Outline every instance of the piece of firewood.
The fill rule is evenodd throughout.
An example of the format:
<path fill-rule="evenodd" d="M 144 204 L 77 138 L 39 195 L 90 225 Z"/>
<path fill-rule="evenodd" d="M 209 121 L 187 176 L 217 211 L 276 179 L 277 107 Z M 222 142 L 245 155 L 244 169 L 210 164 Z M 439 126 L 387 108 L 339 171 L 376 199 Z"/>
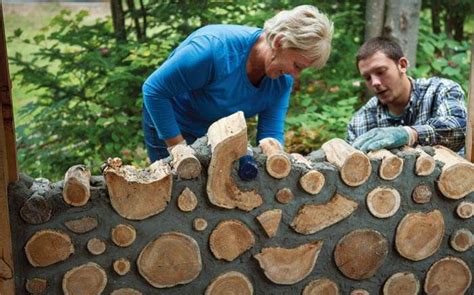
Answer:
<path fill-rule="evenodd" d="M 112 291 L 111 295 L 144 295 L 139 291 L 134 289 L 128 288 L 119 288 L 121 289 L 117 289 L 113 291 Z"/>
<path fill-rule="evenodd" d="M 412 261 L 420 261 L 434 254 L 439 248 L 441 244 L 445 230 L 445 226 L 442 213 L 438 210 L 434 210 L 428 213 L 419 212 L 407 214 L 400 222 L 397 228 L 396 233 L 395 242 L 396 248 L 400 255 Z"/>
<path fill-rule="evenodd" d="M 25 252 L 30 264 L 36 267 L 43 267 L 51 265 L 58 262 L 66 260 L 70 255 L 74 253 L 74 247 L 68 234 L 59 231 L 46 229 L 35 233 L 28 241 L 25 246 Z"/>
<path fill-rule="evenodd" d="M 249 295 L 253 295 L 253 287 L 250 281 L 246 276 L 239 272 L 235 271 L 232 271 L 222 274 L 215 278 L 207 288 L 204 295 L 213 295 L 230 294 Z"/>
<path fill-rule="evenodd" d="M 259 222 L 267 235 L 270 238 L 275 236 L 277 231 L 278 230 L 282 215 L 282 210 L 280 209 L 272 209 L 274 210 L 269 210 L 264 212 L 258 216 L 256 217 Z"/>
<path fill-rule="evenodd" d="M 470 230 L 463 228 L 456 230 L 456 232 L 452 235 L 450 240 L 450 244 L 452 248 L 459 252 L 464 252 L 468 250 L 472 247 L 474 240 L 473 234 Z"/>
<path fill-rule="evenodd" d="M 350 295 L 369 295 L 371 294 L 367 291 L 363 289 L 354 289 L 356 290 L 351 291 Z"/>
<path fill-rule="evenodd" d="M 106 245 L 105 242 L 97 238 L 91 238 L 87 243 L 87 248 L 90 253 L 94 255 L 99 255 L 104 253 L 106 249 Z"/>
<path fill-rule="evenodd" d="M 337 192 L 331 199 L 330 201 L 325 204 L 306 204 L 301 207 L 292 222 L 291 227 L 297 232 L 303 234 L 312 234 L 330 226 L 344 219 L 353 213 L 358 208 L 358 203 L 345 197 Z"/>
<path fill-rule="evenodd" d="M 127 274 L 130 270 L 131 265 L 129 260 L 125 258 L 119 258 L 113 262 L 113 268 L 116 273 L 121 276 L 123 276 Z"/>
<path fill-rule="evenodd" d="M 286 249 L 286 248 L 275 247 L 263 248 L 262 251 L 254 256 L 258 261 L 260 266 L 264 272 L 265 276 L 271 281 L 277 284 L 287 285 L 291 285 L 301 281 L 309 275 L 313 269 L 323 244 L 323 241 L 314 241 L 299 246 L 295 248 Z"/>
<path fill-rule="evenodd" d="M 209 238 L 209 246 L 212 252 L 217 259 L 223 259 L 227 261 L 232 261 L 249 249 L 255 244 L 255 238 L 251 230 L 244 224 L 238 220 L 232 219 L 221 221 L 212 232 Z"/>
<path fill-rule="evenodd" d="M 296 153 L 289 154 L 296 163 L 300 163 L 306 166 L 306 168 L 303 174 L 299 179 L 299 183 L 302 189 L 306 192 L 313 195 L 319 193 L 323 187 L 325 183 L 325 176 L 320 172 L 312 168 L 311 160 L 310 161 L 300 154 Z"/>
<path fill-rule="evenodd" d="M 409 153 L 413 153 L 417 154 L 417 157 L 415 165 L 415 174 L 419 176 L 426 176 L 431 175 L 434 170 L 436 166 L 436 163 L 434 158 L 426 153 L 420 146 L 414 148 L 407 146 L 405 146 L 400 149 L 404 152 Z"/>
<path fill-rule="evenodd" d="M 334 256 L 335 262 L 339 270 L 347 277 L 356 280 L 362 280 L 372 277 L 382 265 L 388 253 L 388 243 L 384 236 L 377 231 L 370 229 L 359 229 L 351 232 L 343 237 L 337 244 L 334 251 Z"/>
<path fill-rule="evenodd" d="M 198 276 L 202 269 L 202 264 L 199 246 L 193 238 L 184 234 L 177 232 L 168 232 L 160 235 L 151 242 L 146 245 L 140 253 L 137 262 L 138 270 L 140 274 L 148 283 L 157 288 L 166 288 L 175 286 L 181 284 L 186 284 L 192 281 Z"/>
<path fill-rule="evenodd" d="M 415 203 L 422 204 L 427 203 L 431 200 L 432 194 L 431 188 L 428 185 L 424 184 L 420 184 L 415 187 L 415 188 L 412 193 L 412 198 Z"/>
<path fill-rule="evenodd" d="M 462 201 L 457 207 L 456 212 L 459 217 L 463 219 L 467 219 L 472 217 L 474 214 L 474 203 L 465 201 Z"/>
<path fill-rule="evenodd" d="M 135 241 L 136 237 L 136 232 L 135 228 L 131 225 L 127 224 L 119 224 L 112 229 L 111 234 L 111 238 L 114 243 L 118 246 L 121 247 L 127 247 L 129 246 Z"/>
<path fill-rule="evenodd" d="M 25 288 L 29 294 L 43 294 L 47 287 L 47 281 L 46 279 L 38 278 L 34 278 L 32 279 L 27 279 L 27 281 L 25 285 Z"/>
<path fill-rule="evenodd" d="M 68 204 L 74 206 L 81 206 L 85 205 L 88 201 L 90 197 L 90 182 L 91 174 L 90 170 L 83 165 L 74 165 L 68 169 L 65 175 L 64 181 L 63 196 L 64 201 Z"/>
<path fill-rule="evenodd" d="M 399 192 L 395 189 L 390 187 L 383 186 L 379 186 L 371 191 L 367 196 L 366 201 L 369 211 L 372 215 L 378 218 L 388 218 L 394 215 L 399 209 L 401 200 Z"/>
<path fill-rule="evenodd" d="M 198 203 L 198 200 L 195 194 L 187 187 L 186 187 L 178 197 L 177 200 L 177 204 L 179 209 L 184 212 L 189 212 L 193 211 L 196 207 Z"/>
<path fill-rule="evenodd" d="M 172 160 L 171 165 L 176 172 L 179 177 L 183 179 L 192 179 L 198 177 L 200 174 L 202 169 L 200 161 L 195 157 L 195 152 L 191 147 L 187 145 L 179 144 L 171 149 Z"/>
<path fill-rule="evenodd" d="M 283 204 L 288 204 L 293 198 L 294 200 L 294 195 L 290 189 L 288 188 L 282 188 L 284 189 L 280 189 L 276 194 L 275 197 L 277 201 Z"/>
<path fill-rule="evenodd" d="M 474 191 L 474 164 L 468 161 L 447 148 L 442 146 L 435 146 L 435 152 L 434 159 L 446 163 L 443 167 L 437 183 L 438 183 L 438 187 L 443 195 L 450 199 L 460 199 L 464 197 L 468 194 Z"/>
<path fill-rule="evenodd" d="M 0 258 L 0 279 L 10 280 L 13 276 L 13 272 L 11 267 L 7 264 L 3 258 Z"/>
<path fill-rule="evenodd" d="M 203 218 L 195 218 L 193 221 L 193 226 L 196 231 L 202 231 L 206 229 L 208 224 L 206 220 Z"/>
<path fill-rule="evenodd" d="M 95 229 L 98 225 L 97 219 L 93 217 L 84 217 L 79 219 L 71 220 L 64 222 L 64 225 L 71 231 L 75 233 L 80 234 L 86 233 Z"/>
<path fill-rule="evenodd" d="M 261 149 L 263 154 L 267 155 L 266 164 L 266 171 L 273 177 L 277 179 L 281 179 L 289 175 L 291 168 L 291 163 L 288 155 L 284 152 L 282 147 L 279 141 L 273 138 L 264 138 L 259 141 L 259 146 Z"/>
<path fill-rule="evenodd" d="M 372 171 L 372 167 L 369 158 L 362 152 L 354 148 L 342 139 L 336 138 L 323 144 L 321 148 L 325 151 L 326 158 L 329 162 L 335 165 L 340 171 L 341 179 L 349 186 L 359 186 L 367 181 Z"/>
<path fill-rule="evenodd" d="M 95 263 L 91 262 L 75 267 L 67 272 L 64 276 L 62 281 L 62 285 L 63 291 L 65 295 L 96 294 L 101 294 L 105 288 L 107 281 L 107 276 L 105 271 L 102 267 Z"/>
<path fill-rule="evenodd" d="M 159 213 L 165 209 L 171 197 L 172 181 L 173 178 L 168 165 L 161 161 L 157 161 L 147 168 L 138 170 L 131 166 L 121 166 L 121 162 L 116 159 L 109 159 L 108 163 L 103 171 L 112 206 L 118 214 L 125 218 L 133 220 L 141 220 Z"/>
<path fill-rule="evenodd" d="M 400 272 L 394 274 L 388 278 L 384 285 L 383 290 L 383 295 L 416 295 L 419 293 L 420 285 L 419 281 L 413 273 L 407 272 Z"/>
<path fill-rule="evenodd" d="M 26 222 L 30 224 L 40 224 L 49 221 L 52 215 L 52 207 L 50 203 L 47 198 L 34 192 L 32 196 L 25 201 L 20 210 L 20 215 L 22 219 Z"/>
<path fill-rule="evenodd" d="M 379 174 L 380 178 L 387 180 L 392 180 L 398 177 L 402 173 L 404 164 L 404 160 L 385 149 L 369 152 L 367 155 L 370 159 L 377 159 L 382 161 L 379 168 Z"/>
<path fill-rule="evenodd" d="M 306 285 L 302 293 L 302 295 L 322 295 L 320 294 L 329 295 L 339 295 L 340 293 L 339 289 L 337 284 L 331 280 L 327 278 L 323 278 L 315 280 L 314 280 L 310 282 L 310 283 Z"/>
<path fill-rule="evenodd" d="M 263 202 L 262 197 L 254 190 L 244 192 L 239 189 L 232 179 L 231 174 L 233 163 L 242 156 L 246 155 L 248 142 L 247 137 L 247 128 L 243 112 L 240 111 L 232 115 L 221 119 L 212 124 L 209 128 L 208 133 L 208 139 L 211 146 L 212 156 L 208 171 L 207 192 L 210 202 L 216 206 L 229 209 L 238 208 L 242 210 L 249 211 L 260 206 Z"/>
<path fill-rule="evenodd" d="M 472 281 L 472 274 L 468 265 L 461 259 L 456 257 L 449 256 L 439 260 L 433 264 L 427 272 L 424 284 L 424 290 L 426 294 L 441 294 L 458 295 L 465 294 Z"/>

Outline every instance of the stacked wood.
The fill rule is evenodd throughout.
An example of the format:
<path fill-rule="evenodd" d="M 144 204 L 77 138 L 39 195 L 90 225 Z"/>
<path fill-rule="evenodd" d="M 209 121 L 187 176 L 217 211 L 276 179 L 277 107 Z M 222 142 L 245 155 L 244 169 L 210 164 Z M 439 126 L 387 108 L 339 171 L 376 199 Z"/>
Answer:
<path fill-rule="evenodd" d="M 474 243 L 474 239 L 473 235 L 470 230 L 464 228 L 460 228 L 462 229 L 459 229 L 452 235 L 450 240 L 450 244 L 452 248 L 459 252 L 464 252 L 470 249 Z"/>
<path fill-rule="evenodd" d="M 65 175 L 64 181 L 63 196 L 64 201 L 68 204 L 74 206 L 81 206 L 85 205 L 88 201 L 90 197 L 90 182 L 91 174 L 90 170 L 83 165 L 74 165 L 68 169 Z"/>
<path fill-rule="evenodd" d="M 35 278 L 31 279 L 27 279 L 27 281 L 25 285 L 25 288 L 29 294 L 43 294 L 45 291 L 47 287 L 47 281 L 44 279 L 38 278 Z"/>
<path fill-rule="evenodd" d="M 246 225 L 239 221 L 234 219 L 226 220 L 220 222 L 212 232 L 209 238 L 209 244 L 211 251 L 217 259 L 223 259 L 227 261 L 232 261 L 238 257 L 253 246 L 255 242 L 255 238 L 251 230 Z"/>
<path fill-rule="evenodd" d="M 415 203 L 422 204 L 427 203 L 431 200 L 432 194 L 432 192 L 429 186 L 425 184 L 419 184 L 421 185 L 417 185 L 413 191 L 412 196 L 412 198 Z"/>
<path fill-rule="evenodd" d="M 370 213 L 378 218 L 387 218 L 393 216 L 398 210 L 400 206 L 400 196 L 399 192 L 395 189 L 390 187 L 380 186 L 371 191 L 368 195 L 366 199 L 367 205 Z"/>
<path fill-rule="evenodd" d="M 184 212 L 189 212 L 193 211 L 196 207 L 198 203 L 198 201 L 196 196 L 187 186 L 178 197 L 177 200 L 177 204 L 179 209 Z"/>
<path fill-rule="evenodd" d="M 408 295 L 416 295 L 419 293 L 420 285 L 418 280 L 413 273 L 407 272 L 400 272 L 394 274 L 388 278 L 384 285 L 383 290 L 383 295 L 401 295 L 399 294 Z"/>
<path fill-rule="evenodd" d="M 471 218 L 474 214 L 474 203 L 465 201 L 463 202 L 461 202 L 457 207 L 456 212 L 459 217 L 463 219 L 466 219 Z"/>
<path fill-rule="evenodd" d="M 128 259 L 124 258 L 122 258 L 115 260 L 113 263 L 113 268 L 116 273 L 121 276 L 123 276 L 129 272 L 131 267 L 130 262 Z"/>
<path fill-rule="evenodd" d="M 320 172 L 312 168 L 311 160 L 310 161 L 300 154 L 296 153 L 292 153 L 291 156 L 297 164 L 298 163 L 303 164 L 306 168 L 303 174 L 299 180 L 299 183 L 302 189 L 306 192 L 313 195 L 319 193 L 323 187 L 325 183 L 325 179 L 324 175 Z"/>
<path fill-rule="evenodd" d="M 472 281 L 472 274 L 469 267 L 462 259 L 455 257 L 446 257 L 439 260 L 432 265 L 428 271 L 425 279 L 424 290 L 427 294 L 441 294 L 458 295 L 464 294 L 469 287 Z"/>
<path fill-rule="evenodd" d="M 98 295 L 102 293 L 107 283 L 107 276 L 105 271 L 102 267 L 95 263 L 90 262 L 85 264 L 81 265 L 70 270 L 65 274 L 63 278 L 62 285 L 63 291 L 65 295 L 79 295 L 83 294 Z"/>
<path fill-rule="evenodd" d="M 334 257 L 336 265 L 343 274 L 349 278 L 356 280 L 362 280 L 372 277 L 382 265 L 388 253 L 388 241 L 378 232 L 371 229 L 363 229 L 353 231 L 343 237 L 338 243 L 334 251 Z"/>
<path fill-rule="evenodd" d="M 12 269 L 3 258 L 0 258 L 0 279 L 4 279 L 7 280 L 12 278 L 13 277 L 13 273 Z"/>
<path fill-rule="evenodd" d="M 163 288 L 172 287 L 181 284 L 186 284 L 194 280 L 201 272 L 202 266 L 200 251 L 198 244 L 193 238 L 184 234 L 177 232 L 168 232 L 160 235 L 155 239 L 144 247 L 140 253 L 137 262 L 138 270 L 142 277 L 152 286 L 158 288 Z"/>
<path fill-rule="evenodd" d="M 310 274 L 314 267 L 323 244 L 323 241 L 314 241 L 291 249 L 276 247 L 263 248 L 262 251 L 254 256 L 258 261 L 260 266 L 264 271 L 265 276 L 271 281 L 277 284 L 290 285 L 300 282 Z"/>
<path fill-rule="evenodd" d="M 30 264 L 36 267 L 45 267 L 67 259 L 70 255 L 74 253 L 74 247 L 69 236 L 67 234 L 60 231 L 52 230 L 42 230 L 35 233 L 28 241 L 25 246 L 25 252 Z"/>
<path fill-rule="evenodd" d="M 172 181 L 172 177 L 169 166 L 160 161 L 154 163 L 146 169 L 138 170 L 131 166 L 126 165 L 122 166 L 120 161 L 109 159 L 108 163 L 103 172 L 110 198 L 111 204 L 118 214 L 125 218 L 133 220 L 141 220 L 159 213 L 165 209 L 171 197 Z"/>
<path fill-rule="evenodd" d="M 98 225 L 97 219 L 93 217 L 88 216 L 79 219 L 71 220 L 66 221 L 64 224 L 69 230 L 73 232 L 78 234 L 82 234 L 86 233 L 95 229 Z"/>
<path fill-rule="evenodd" d="M 438 180 L 438 187 L 444 196 L 450 199 L 460 199 L 464 197 L 468 194 L 474 191 L 474 164 L 461 157 L 449 149 L 442 146 L 436 146 L 434 158 L 444 163 L 441 174 Z"/>
<path fill-rule="evenodd" d="M 178 144 L 171 149 L 171 153 L 172 159 L 171 165 L 173 169 L 181 179 L 192 179 L 198 177 L 200 174 L 202 169 L 200 161 L 196 158 L 194 150 L 190 146 L 183 144 Z"/>
<path fill-rule="evenodd" d="M 328 161 L 336 166 L 340 171 L 341 179 L 349 186 L 358 186 L 366 182 L 371 174 L 372 168 L 369 158 L 362 152 L 354 148 L 342 139 L 335 138 L 323 144 L 322 147 Z"/>
<path fill-rule="evenodd" d="M 104 253 L 106 249 L 106 245 L 105 242 L 97 238 L 91 238 L 87 243 L 87 248 L 90 253 L 94 255 L 100 255 Z"/>
<path fill-rule="evenodd" d="M 420 147 L 414 148 L 407 146 L 402 147 L 402 151 L 409 153 L 416 153 L 417 157 L 415 167 L 415 174 L 419 176 L 426 176 L 431 175 L 431 174 L 434 170 L 436 166 L 435 159 L 431 156 L 424 152 L 422 148 Z"/>
<path fill-rule="evenodd" d="M 245 295 L 253 295 L 253 287 L 250 281 L 246 276 L 239 272 L 235 271 L 231 271 L 218 276 L 215 278 L 207 288 L 205 294 L 206 295 L 234 294 Z"/>
<path fill-rule="evenodd" d="M 219 207 L 230 209 L 237 208 L 247 211 L 249 211 L 259 206 L 263 203 L 262 197 L 254 190 L 245 192 L 240 190 L 231 178 L 231 173 L 233 162 L 246 154 L 247 148 L 247 129 L 243 112 L 238 112 L 230 116 L 220 119 L 211 125 L 208 131 L 209 144 L 211 145 L 212 156 L 208 171 L 207 191 L 208 197 L 211 203 Z"/>
<path fill-rule="evenodd" d="M 270 210 L 263 212 L 263 213 L 256 217 L 259 222 L 267 235 L 270 238 L 275 236 L 279 227 L 282 215 L 282 210 L 280 209 L 272 209 L 274 210 Z"/>
<path fill-rule="evenodd" d="M 294 195 L 290 189 L 288 188 L 285 188 L 281 189 L 277 192 L 275 197 L 277 201 L 283 204 L 287 204 L 292 200 L 294 199 Z"/>
<path fill-rule="evenodd" d="M 142 295 L 142 293 L 141 292 L 134 289 L 128 288 L 122 288 L 120 289 L 119 289 L 112 291 L 111 295 Z"/>
<path fill-rule="evenodd" d="M 193 226 L 196 231 L 202 231 L 206 229 L 208 224 L 206 220 L 203 218 L 195 218 L 193 221 Z"/>
<path fill-rule="evenodd" d="M 259 146 L 261 149 L 263 154 L 267 155 L 266 164 L 266 171 L 273 177 L 277 179 L 282 179 L 289 175 L 291 168 L 291 164 L 289 156 L 284 152 L 282 147 L 279 141 L 273 138 L 265 138 L 259 141 Z"/>
<path fill-rule="evenodd" d="M 412 261 L 417 261 L 422 260 L 434 254 L 439 248 L 441 244 L 445 230 L 445 226 L 443 216 L 439 210 L 434 210 L 428 213 L 417 212 L 407 214 L 400 222 L 397 228 L 395 240 L 396 248 L 400 255 Z"/>
<path fill-rule="evenodd" d="M 381 160 L 381 162 L 379 170 L 379 174 L 380 178 L 387 180 L 392 180 L 398 177 L 402 173 L 404 164 L 404 160 L 401 158 L 393 154 L 389 151 L 385 149 L 380 149 L 382 150 L 372 151 L 367 154 L 370 159 L 376 159 Z"/>
<path fill-rule="evenodd" d="M 340 294 L 339 289 L 337 284 L 331 280 L 327 278 L 322 278 L 315 280 L 311 281 L 308 285 L 306 285 L 302 293 L 302 295 L 318 295 L 322 294 L 327 295 L 338 295 Z"/>
<path fill-rule="evenodd" d="M 127 247 L 129 246 L 135 241 L 136 237 L 136 231 L 134 227 L 128 224 L 120 224 L 118 225 L 112 229 L 111 234 L 112 241 L 118 246 L 121 247 Z"/>
<path fill-rule="evenodd" d="M 358 203 L 349 199 L 338 193 L 336 193 L 327 204 L 306 204 L 301 207 L 292 222 L 291 227 L 297 232 L 303 234 L 312 234 L 332 225 L 346 218 L 354 212 L 358 208 Z"/>
<path fill-rule="evenodd" d="M 34 193 L 31 197 L 26 200 L 20 210 L 20 215 L 22 219 L 26 222 L 30 224 L 39 224 L 44 223 L 50 220 L 52 213 L 52 207 L 48 199 L 41 195 Z"/>

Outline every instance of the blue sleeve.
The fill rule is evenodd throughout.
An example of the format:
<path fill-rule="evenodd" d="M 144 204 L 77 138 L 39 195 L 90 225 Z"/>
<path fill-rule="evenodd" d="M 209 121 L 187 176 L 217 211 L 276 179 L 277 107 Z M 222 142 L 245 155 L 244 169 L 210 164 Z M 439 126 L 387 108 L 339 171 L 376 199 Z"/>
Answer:
<path fill-rule="evenodd" d="M 191 90 L 198 89 L 209 83 L 213 77 L 214 61 L 212 46 L 207 38 L 202 38 L 196 42 L 194 41 L 182 47 L 177 48 L 172 56 L 161 65 L 153 74 L 148 77 L 143 86 L 143 94 L 144 104 L 149 113 L 160 138 L 165 139 L 171 138 L 181 134 L 173 110 L 170 99 L 175 96 Z"/>

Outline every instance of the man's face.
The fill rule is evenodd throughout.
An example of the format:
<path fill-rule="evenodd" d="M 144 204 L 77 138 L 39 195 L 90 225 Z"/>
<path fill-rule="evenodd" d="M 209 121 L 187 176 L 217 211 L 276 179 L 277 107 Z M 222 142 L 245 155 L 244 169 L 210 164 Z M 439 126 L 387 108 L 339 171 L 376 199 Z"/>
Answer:
<path fill-rule="evenodd" d="M 284 74 L 289 74 L 295 78 L 299 76 L 300 72 L 311 65 L 311 61 L 302 54 L 300 50 L 286 48 L 286 50 L 280 47 L 272 50 L 272 56 L 268 56 L 265 65 L 265 74 L 272 79 L 278 78 L 280 76 Z"/>

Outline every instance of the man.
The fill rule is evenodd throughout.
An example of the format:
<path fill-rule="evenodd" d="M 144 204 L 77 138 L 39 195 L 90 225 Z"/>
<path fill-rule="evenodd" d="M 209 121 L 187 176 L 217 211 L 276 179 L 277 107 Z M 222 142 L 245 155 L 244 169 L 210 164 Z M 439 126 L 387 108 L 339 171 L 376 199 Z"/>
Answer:
<path fill-rule="evenodd" d="M 358 69 L 365 80 L 366 86 L 376 94 L 354 115 L 349 124 L 347 141 L 356 148 L 366 152 L 374 150 L 395 148 L 406 145 L 442 145 L 458 152 L 464 145 L 466 126 L 466 109 L 464 103 L 464 94 L 459 84 L 449 80 L 436 77 L 419 79 L 413 79 L 407 75 L 408 61 L 398 43 L 391 39 L 382 37 L 377 37 L 367 41 L 359 50 L 356 58 Z"/>

